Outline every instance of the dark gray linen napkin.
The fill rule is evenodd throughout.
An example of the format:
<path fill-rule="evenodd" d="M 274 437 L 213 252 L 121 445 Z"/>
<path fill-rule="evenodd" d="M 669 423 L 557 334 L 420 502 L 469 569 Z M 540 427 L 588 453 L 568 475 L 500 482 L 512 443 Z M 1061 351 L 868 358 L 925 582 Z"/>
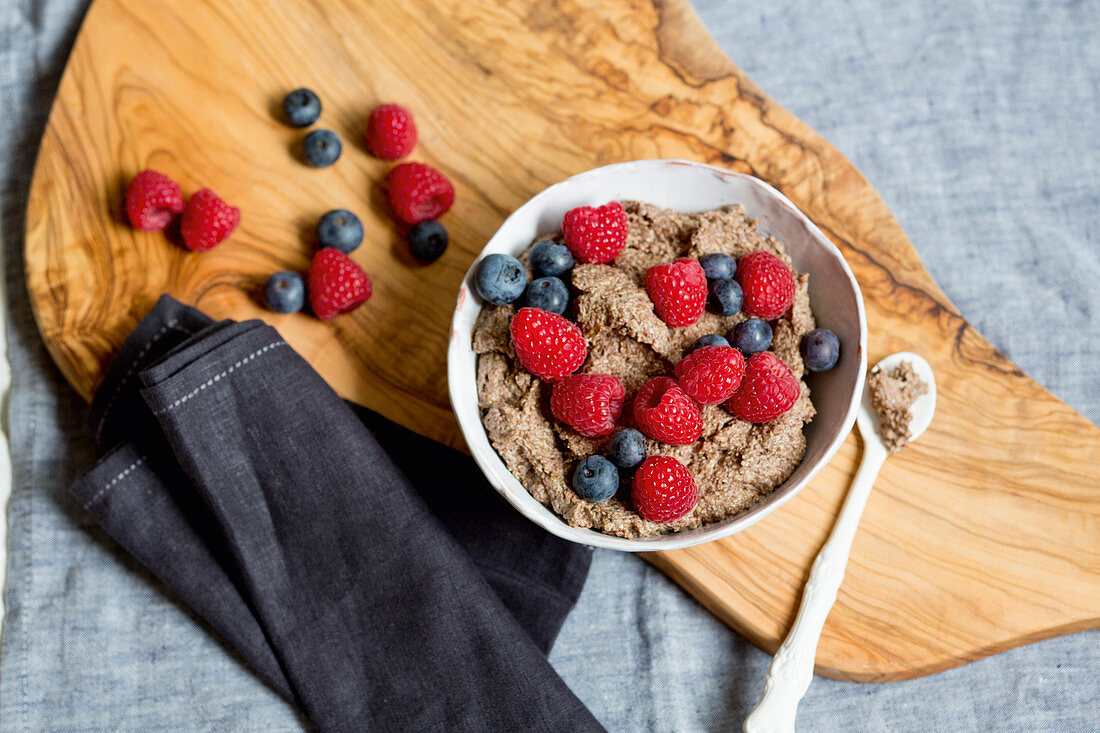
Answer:
<path fill-rule="evenodd" d="M 242 656 L 269 685 L 299 705 L 320 730 L 602 730 L 555 673 L 544 657 L 588 574 L 589 551 L 551 537 L 524 520 L 493 493 L 468 457 L 415 435 L 344 401 L 269 327 L 258 321 L 216 323 L 165 295 L 122 347 L 92 406 L 88 427 L 111 451 L 71 489 L 104 529 L 173 590 Z"/>

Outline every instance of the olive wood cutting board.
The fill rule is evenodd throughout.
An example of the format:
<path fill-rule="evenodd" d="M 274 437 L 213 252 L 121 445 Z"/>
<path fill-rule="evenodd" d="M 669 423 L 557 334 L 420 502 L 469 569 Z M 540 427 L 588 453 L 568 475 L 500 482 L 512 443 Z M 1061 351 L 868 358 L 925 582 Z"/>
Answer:
<path fill-rule="evenodd" d="M 722 53 L 685 0 L 598 3 L 508 0 L 285 0 L 274 9 L 262 0 L 95 0 L 79 34 L 41 145 L 27 214 L 26 276 L 41 334 L 63 374 L 85 398 L 91 395 L 115 349 L 163 291 L 219 317 L 265 318 L 344 395 L 444 444 L 462 445 L 445 390 L 445 356 L 455 293 L 466 268 L 508 213 L 549 184 L 598 165 L 638 158 L 689 158 L 756 175 L 785 192 L 840 248 L 863 287 L 869 326 L 869 364 L 896 350 L 916 350 L 932 362 L 940 391 L 937 417 L 925 437 L 885 465 L 866 510 L 844 582 L 817 651 L 817 672 L 851 680 L 884 681 L 926 674 L 1045 637 L 1100 626 L 1100 431 L 1020 371 L 971 328 L 928 275 L 899 225 L 866 180 L 827 142 L 768 98 Z M 646 556 L 714 613 L 766 650 L 775 650 L 793 619 L 803 584 L 854 474 L 861 444 L 853 433 L 827 468 L 793 501 L 744 533 L 699 547 Z M 364 153 L 360 128 L 373 105 L 393 100 L 414 110 L 422 137 L 413 157 L 441 168 L 457 185 L 456 205 L 444 218 L 453 242 L 441 261 L 425 268 L 408 261 L 379 185 L 390 165 Z M 367 238 L 353 256 L 373 277 L 376 292 L 367 306 L 327 324 L 303 314 L 280 316 L 261 309 L 256 294 L 269 272 L 307 267 L 312 226 L 322 212 L 341 206 L 359 213 Z M 241 227 L 229 242 L 204 255 L 193 254 L 124 225 L 120 211 L 124 182 L 146 166 L 179 180 L 187 194 L 207 185 L 244 211 Z M 303 134 L 280 123 L 275 112 L 284 93 L 302 84 L 316 90 L 325 104 L 321 124 L 340 132 L 346 148 L 336 166 L 308 169 L 293 154 Z"/>

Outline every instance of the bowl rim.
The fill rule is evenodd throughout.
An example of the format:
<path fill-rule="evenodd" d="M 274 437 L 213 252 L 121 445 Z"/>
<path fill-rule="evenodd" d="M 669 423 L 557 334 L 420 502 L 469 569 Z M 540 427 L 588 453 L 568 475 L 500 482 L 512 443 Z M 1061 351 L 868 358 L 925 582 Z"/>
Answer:
<path fill-rule="evenodd" d="M 685 159 L 642 159 L 611 164 L 580 172 L 551 185 L 536 194 L 506 217 L 473 261 L 463 277 L 453 314 L 447 357 L 448 393 L 460 430 L 473 458 L 493 488 L 524 516 L 557 537 L 590 546 L 629 552 L 644 552 L 680 549 L 702 544 L 733 535 L 757 523 L 792 499 L 830 462 L 853 428 L 862 398 L 867 366 L 867 327 L 865 306 L 859 285 L 842 253 L 804 213 L 780 191 L 755 176 Z M 558 514 L 535 499 L 507 467 L 489 440 L 477 404 L 476 369 L 473 389 L 460 390 L 457 360 L 468 356 L 473 327 L 465 328 L 460 322 L 469 307 L 484 308 L 470 289 L 473 274 L 486 252 L 496 244 L 510 220 L 543 206 L 545 200 L 579 180 L 588 180 L 636 168 L 666 165 L 682 165 L 704 170 L 719 177 L 740 179 L 759 189 L 801 221 L 807 232 L 827 254 L 838 262 L 855 296 L 859 328 L 858 375 L 847 409 L 838 429 L 811 470 L 797 482 L 773 492 L 768 498 L 743 512 L 720 522 L 693 529 L 651 537 L 627 538 L 606 534 L 592 529 L 569 526 Z M 467 404 L 474 400 L 475 421 L 471 424 L 459 409 L 459 404 Z M 479 446 L 471 440 L 471 436 L 481 439 Z"/>

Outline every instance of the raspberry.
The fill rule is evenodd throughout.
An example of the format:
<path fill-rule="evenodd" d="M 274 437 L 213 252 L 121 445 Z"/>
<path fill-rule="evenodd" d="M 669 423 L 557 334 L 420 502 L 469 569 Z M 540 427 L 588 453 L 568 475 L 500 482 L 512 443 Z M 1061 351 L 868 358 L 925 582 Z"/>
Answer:
<path fill-rule="evenodd" d="M 645 460 L 637 470 L 633 478 L 631 497 L 635 510 L 645 519 L 656 522 L 668 523 L 687 515 L 695 506 L 698 496 L 697 488 L 690 472 L 677 459 L 666 456 L 651 456 Z"/>
<path fill-rule="evenodd" d="M 633 409 L 636 424 L 645 435 L 655 440 L 672 445 L 686 445 L 698 440 L 702 432 L 702 416 L 698 406 L 671 377 L 655 377 L 642 386 L 635 397 Z"/>
<path fill-rule="evenodd" d="M 745 360 L 741 353 L 732 347 L 718 345 L 704 347 L 689 354 L 675 365 L 675 374 L 681 388 L 692 398 L 703 405 L 715 405 L 724 401 L 734 394 L 741 382 L 745 367 Z"/>
<path fill-rule="evenodd" d="M 410 111 L 404 107 L 394 104 L 385 104 L 376 108 L 370 113 L 366 126 L 366 139 L 369 152 L 377 157 L 387 160 L 395 160 L 408 156 L 414 148 L 418 139 L 417 129 Z"/>
<path fill-rule="evenodd" d="M 743 292 L 743 303 L 742 308 L 747 314 L 767 320 L 776 319 L 785 313 L 792 303 L 796 287 L 794 275 L 788 267 L 775 255 L 764 251 L 757 251 L 745 256 L 738 261 L 735 278 L 741 285 Z"/>
<path fill-rule="evenodd" d="M 703 269 L 697 260 L 689 258 L 679 258 L 674 263 L 657 265 L 649 268 L 646 273 L 645 280 L 646 290 L 654 304 L 655 313 L 667 324 L 674 327 L 683 327 L 691 325 L 697 321 L 705 309 L 707 297 L 707 282 Z"/>
<path fill-rule="evenodd" d="M 183 211 L 181 222 L 181 234 L 185 247 L 196 252 L 204 252 L 211 249 L 229 237 L 240 221 L 240 209 L 227 204 L 208 188 L 203 188 L 190 197 Z"/>
<path fill-rule="evenodd" d="M 322 320 L 332 320 L 336 315 L 354 310 L 369 299 L 372 293 L 372 283 L 367 274 L 344 253 L 334 248 L 321 248 L 313 257 L 307 277 L 307 286 L 310 304 L 315 315 Z"/>
<path fill-rule="evenodd" d="M 788 411 L 800 395 L 800 386 L 798 380 L 787 366 L 772 352 L 761 352 L 753 355 L 748 359 L 740 386 L 726 404 L 726 408 L 734 415 L 754 423 L 764 423 L 775 419 Z"/>
<path fill-rule="evenodd" d="M 567 211 L 563 218 L 562 229 L 565 244 L 580 263 L 607 263 L 614 259 L 625 246 L 628 228 L 626 213 L 621 203 L 614 201 L 599 207 L 578 207 Z"/>
<path fill-rule="evenodd" d="M 521 365 L 528 371 L 541 379 L 552 382 L 575 372 L 585 360 L 587 353 L 587 343 L 579 328 L 561 316 L 535 308 L 523 307 L 513 316 L 510 327 L 511 340 Z"/>
<path fill-rule="evenodd" d="M 421 221 L 435 219 L 450 209 L 454 200 L 455 192 L 452 184 L 443 174 L 431 166 L 419 162 L 400 164 L 393 168 L 387 176 L 388 196 L 392 207 L 398 218 L 409 224 L 415 224 Z"/>
<path fill-rule="evenodd" d="M 126 190 L 126 208 L 129 220 L 132 226 L 140 230 L 149 231 L 162 231 L 168 226 L 174 216 L 184 211 L 184 201 L 180 187 L 168 177 L 154 170 L 145 169 L 132 179 Z"/>
<path fill-rule="evenodd" d="M 551 411 L 555 418 L 567 424 L 579 433 L 587 437 L 597 437 L 611 434 L 621 413 L 626 391 L 618 377 L 608 375 L 574 374 L 562 378 L 553 385 L 550 403 Z"/>

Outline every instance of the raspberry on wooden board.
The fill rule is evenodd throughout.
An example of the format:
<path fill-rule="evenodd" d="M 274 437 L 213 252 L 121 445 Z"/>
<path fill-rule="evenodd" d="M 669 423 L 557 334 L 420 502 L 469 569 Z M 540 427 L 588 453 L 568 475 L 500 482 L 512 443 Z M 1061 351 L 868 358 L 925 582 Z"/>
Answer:
<path fill-rule="evenodd" d="M 397 164 L 387 175 L 387 194 L 394 212 L 400 220 L 411 225 L 422 221 L 436 219 L 451 208 L 455 197 L 455 191 L 453 185 L 441 172 L 426 164 L 417 162 Z"/>
<path fill-rule="evenodd" d="M 313 257 L 307 278 L 307 287 L 310 305 L 315 315 L 322 320 L 331 320 L 338 315 L 355 309 L 368 300 L 372 293 L 372 284 L 368 275 L 344 253 L 334 248 L 322 248 Z"/>
<path fill-rule="evenodd" d="M 163 231 L 174 217 L 184 211 L 184 200 L 180 187 L 167 176 L 157 171 L 146 169 L 137 174 L 130 182 L 126 191 L 126 207 L 128 218 L 132 226 L 142 231 Z"/>
<path fill-rule="evenodd" d="M 186 248 L 196 252 L 203 252 L 213 248 L 229 237 L 238 225 L 240 220 L 240 209 L 229 205 L 208 188 L 204 188 L 193 194 L 184 207 L 180 227 L 181 235 Z"/>
<path fill-rule="evenodd" d="M 368 117 L 365 133 L 368 150 L 373 155 L 385 160 L 396 160 L 407 156 L 414 150 L 418 137 L 418 132 L 411 112 L 405 107 L 395 104 L 384 104 L 375 108 Z"/>

